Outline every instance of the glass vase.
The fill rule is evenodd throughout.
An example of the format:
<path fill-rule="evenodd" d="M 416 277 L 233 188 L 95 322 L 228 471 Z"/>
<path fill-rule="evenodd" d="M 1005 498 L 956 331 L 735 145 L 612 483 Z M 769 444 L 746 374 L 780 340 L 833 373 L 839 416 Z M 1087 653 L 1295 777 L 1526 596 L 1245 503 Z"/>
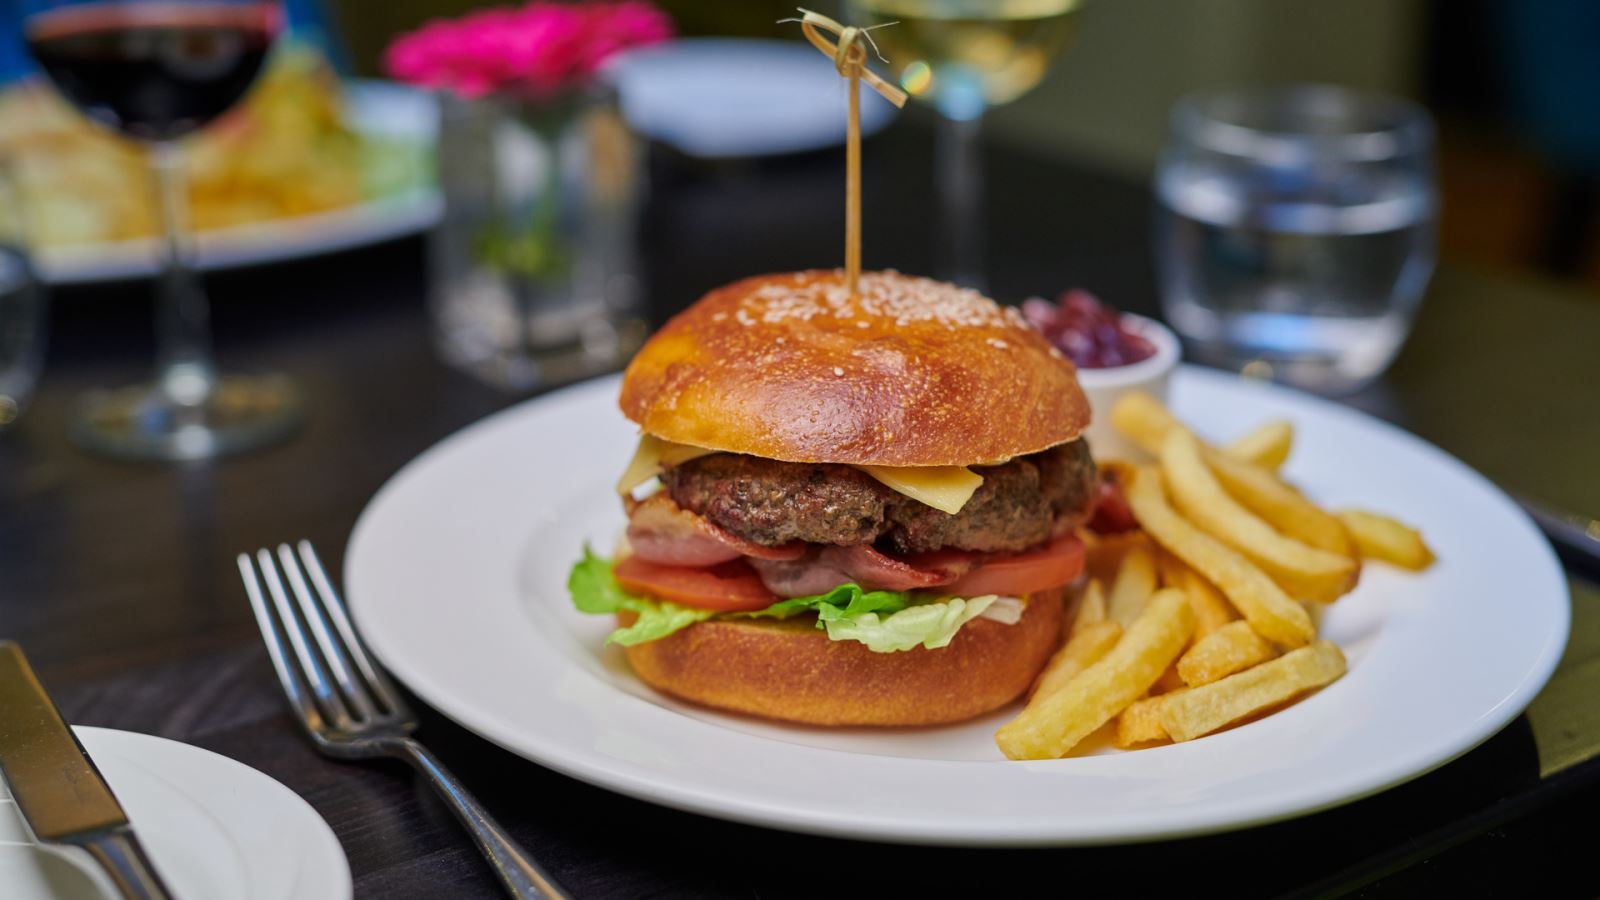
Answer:
<path fill-rule="evenodd" d="M 616 368 L 641 344 L 646 328 L 638 310 L 635 239 L 642 180 L 640 147 L 621 117 L 613 90 L 592 86 L 543 99 L 503 96 L 466 99 L 447 95 L 442 101 L 438 168 L 445 212 L 431 239 L 431 297 L 438 348 L 448 362 L 494 385 L 516 392 L 549 386 Z"/>

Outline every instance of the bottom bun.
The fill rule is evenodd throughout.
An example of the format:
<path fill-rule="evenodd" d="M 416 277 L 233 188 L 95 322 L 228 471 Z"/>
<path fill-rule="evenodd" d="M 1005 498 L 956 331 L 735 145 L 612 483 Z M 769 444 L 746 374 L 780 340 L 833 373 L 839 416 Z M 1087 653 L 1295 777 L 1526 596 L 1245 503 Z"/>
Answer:
<path fill-rule="evenodd" d="M 1034 594 L 1017 623 L 1008 625 L 982 618 L 967 622 L 945 648 L 876 653 L 855 640 L 831 641 L 811 617 L 787 620 L 726 619 L 701 622 L 658 640 L 624 648 L 629 661 L 641 680 L 658 690 L 699 704 L 779 720 L 820 725 L 912 726 L 955 722 L 976 716 L 1010 703 L 1027 689 L 1059 643 L 1062 627 L 1061 591 Z M 632 614 L 618 616 L 626 625 Z"/>

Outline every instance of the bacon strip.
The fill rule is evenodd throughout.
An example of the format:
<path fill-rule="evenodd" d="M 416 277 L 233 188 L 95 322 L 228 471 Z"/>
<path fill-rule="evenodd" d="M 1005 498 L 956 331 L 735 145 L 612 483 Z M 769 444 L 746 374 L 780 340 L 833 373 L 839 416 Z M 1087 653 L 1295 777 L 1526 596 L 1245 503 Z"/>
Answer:
<path fill-rule="evenodd" d="M 768 547 L 745 540 L 678 506 L 669 496 L 661 492 L 633 505 L 626 534 L 634 554 L 644 561 L 670 566 L 707 567 L 747 557 L 769 590 L 781 597 L 807 596 L 824 593 L 843 583 L 854 582 L 869 590 L 913 590 L 951 583 L 976 565 L 982 554 L 948 549 L 904 560 L 888 556 L 868 545 L 818 546 L 797 541 L 777 547 Z"/>
<path fill-rule="evenodd" d="M 658 493 L 633 506 L 627 531 L 628 541 L 634 553 L 644 560 L 666 565 L 689 566 L 709 566 L 743 557 L 767 560 L 792 560 L 801 557 L 807 550 L 801 541 L 770 548 L 756 544 L 732 534 L 701 517 L 679 507 L 665 493 Z"/>
<path fill-rule="evenodd" d="M 916 561 L 903 560 L 888 556 L 867 545 L 813 547 L 802 557 L 786 561 L 752 560 L 752 564 L 769 590 L 782 597 L 809 596 L 824 593 L 843 583 L 854 582 L 869 590 L 911 590 L 951 583 L 974 566 L 981 554 L 949 550 L 927 555 Z"/>
<path fill-rule="evenodd" d="M 887 556 L 867 544 L 846 546 L 830 546 L 822 551 L 821 559 L 825 564 L 846 571 L 853 580 L 870 589 L 902 591 L 935 586 L 953 581 L 956 575 L 940 569 L 920 569 L 904 561 Z"/>
<path fill-rule="evenodd" d="M 842 584 L 852 580 L 851 576 L 843 570 L 823 564 L 819 561 L 820 552 L 814 549 L 797 560 L 783 561 L 751 559 L 750 563 L 769 591 L 783 598 L 810 596 L 825 593 Z"/>

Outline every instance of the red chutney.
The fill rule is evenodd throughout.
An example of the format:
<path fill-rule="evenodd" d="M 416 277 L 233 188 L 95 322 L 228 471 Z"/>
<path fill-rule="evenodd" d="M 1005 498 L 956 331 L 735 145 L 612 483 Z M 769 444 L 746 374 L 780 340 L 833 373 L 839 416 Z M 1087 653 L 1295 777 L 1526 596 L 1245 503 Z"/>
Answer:
<path fill-rule="evenodd" d="M 1103 304 L 1087 291 L 1076 289 L 1063 294 L 1057 304 L 1038 297 L 1025 300 L 1022 305 L 1023 314 L 1051 343 L 1070 358 L 1077 367 L 1090 369 L 1109 368 L 1133 364 L 1155 355 L 1157 349 L 1150 341 L 1128 329 L 1115 309 Z"/>

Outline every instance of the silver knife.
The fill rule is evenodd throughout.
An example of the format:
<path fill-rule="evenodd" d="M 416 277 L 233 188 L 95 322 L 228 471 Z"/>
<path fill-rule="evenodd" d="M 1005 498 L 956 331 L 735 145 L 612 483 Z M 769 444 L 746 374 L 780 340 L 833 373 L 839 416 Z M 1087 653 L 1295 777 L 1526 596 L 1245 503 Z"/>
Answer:
<path fill-rule="evenodd" d="M 125 812 L 44 689 L 17 643 L 0 641 L 0 768 L 15 803 L 39 842 L 82 848 L 103 868 L 123 897 L 133 900 L 168 900 L 171 896 L 133 832 Z"/>

